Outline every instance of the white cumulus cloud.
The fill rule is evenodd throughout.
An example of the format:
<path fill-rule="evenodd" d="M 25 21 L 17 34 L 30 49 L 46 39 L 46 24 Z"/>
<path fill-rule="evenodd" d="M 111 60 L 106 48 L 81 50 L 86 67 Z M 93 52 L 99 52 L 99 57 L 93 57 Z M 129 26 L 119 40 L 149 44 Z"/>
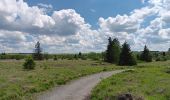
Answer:
<path fill-rule="evenodd" d="M 146 43 L 152 50 L 166 50 L 167 45 L 170 45 L 170 16 L 169 12 L 170 8 L 170 0 L 142 0 L 143 3 L 148 3 L 146 6 L 139 9 L 135 9 L 128 14 L 120 15 L 113 17 L 104 18 L 101 16 L 98 22 L 100 28 L 92 29 L 90 24 L 86 22 L 84 18 L 73 9 L 64 9 L 52 12 L 52 14 L 48 14 L 49 9 L 53 9 L 52 5 L 48 4 L 49 5 L 40 3 L 35 6 L 29 6 L 26 1 L 20 0 L 0 0 L 0 37 L 1 45 L 0 43 L 1 51 L 14 52 L 22 52 L 23 50 L 26 52 L 32 52 L 32 50 L 36 41 L 40 41 L 44 47 L 44 51 L 61 53 L 62 52 L 77 52 L 81 51 L 85 52 L 92 51 L 100 51 L 105 50 L 107 43 L 107 39 L 109 36 L 118 38 L 121 42 L 128 41 L 132 46 L 133 50 L 141 50 Z"/>

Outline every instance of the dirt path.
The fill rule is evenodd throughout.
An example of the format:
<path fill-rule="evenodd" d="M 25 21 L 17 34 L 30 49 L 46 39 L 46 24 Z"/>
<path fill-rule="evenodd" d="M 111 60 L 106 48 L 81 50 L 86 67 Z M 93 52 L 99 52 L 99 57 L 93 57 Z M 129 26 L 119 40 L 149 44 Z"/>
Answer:
<path fill-rule="evenodd" d="M 77 80 L 72 81 L 69 83 L 65 85 L 58 87 L 55 88 L 50 91 L 48 91 L 48 92 L 41 95 L 36 99 L 41 100 L 82 100 L 89 95 L 91 91 L 101 80 L 110 76 L 114 74 L 116 74 L 121 72 L 124 70 L 115 70 L 117 71 L 103 72 L 83 77 Z"/>

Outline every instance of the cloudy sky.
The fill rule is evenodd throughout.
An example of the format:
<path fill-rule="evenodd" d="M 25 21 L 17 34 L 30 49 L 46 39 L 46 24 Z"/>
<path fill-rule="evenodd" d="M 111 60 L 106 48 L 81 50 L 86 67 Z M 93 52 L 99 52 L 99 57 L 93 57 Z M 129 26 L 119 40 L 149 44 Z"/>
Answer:
<path fill-rule="evenodd" d="M 170 46 L 170 0 L 124 0 L 126 1 L 118 0 L 0 0 L 0 52 L 32 52 L 35 44 L 38 40 L 41 44 L 44 52 L 55 53 L 70 53 L 82 51 L 83 52 L 89 52 L 94 51 L 98 52 L 106 50 L 107 41 L 108 37 L 118 38 L 122 44 L 126 40 L 131 46 L 132 50 L 142 50 L 145 43 L 152 50 L 162 50 L 166 51 Z"/>

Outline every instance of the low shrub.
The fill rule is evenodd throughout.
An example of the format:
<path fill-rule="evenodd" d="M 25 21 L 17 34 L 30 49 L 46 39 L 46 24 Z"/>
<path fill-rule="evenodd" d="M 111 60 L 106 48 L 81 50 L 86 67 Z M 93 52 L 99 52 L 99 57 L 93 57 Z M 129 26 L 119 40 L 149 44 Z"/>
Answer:
<path fill-rule="evenodd" d="M 170 68 L 166 68 L 165 72 L 169 74 L 170 74 Z"/>
<path fill-rule="evenodd" d="M 56 60 L 54 61 L 58 60 L 57 56 L 54 56 L 53 60 Z"/>
<path fill-rule="evenodd" d="M 35 67 L 35 63 L 32 57 L 30 56 L 28 56 L 25 60 L 24 65 L 23 63 L 24 69 L 28 69 L 28 70 L 36 68 Z"/>

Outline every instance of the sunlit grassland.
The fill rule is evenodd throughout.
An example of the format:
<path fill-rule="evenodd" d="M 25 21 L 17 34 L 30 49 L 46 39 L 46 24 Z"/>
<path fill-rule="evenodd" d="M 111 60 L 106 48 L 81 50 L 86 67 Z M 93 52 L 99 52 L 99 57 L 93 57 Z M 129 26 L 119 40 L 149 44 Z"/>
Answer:
<path fill-rule="evenodd" d="M 103 80 L 100 84 L 96 86 L 92 92 L 91 99 L 94 100 L 115 100 L 118 95 L 123 94 L 129 93 L 133 95 L 136 100 L 138 100 L 138 98 L 142 98 L 145 100 L 170 100 L 170 61 L 166 61 L 164 62 L 159 62 L 145 63 L 141 63 L 136 66 L 132 67 L 136 70 L 132 71 L 127 71 L 113 76 L 107 79 Z"/>
<path fill-rule="evenodd" d="M 112 70 L 119 68 L 113 65 L 107 63 L 103 63 L 89 60 L 59 60 L 55 61 L 51 60 L 45 61 L 38 61 L 37 60 L 35 69 L 30 71 L 26 70 L 23 69 L 23 62 L 25 61 L 9 60 L 3 60 L 5 61 L 0 61 L 0 100 L 24 100 L 28 100 L 32 99 L 33 95 L 40 92 L 47 90 L 55 86 L 64 84 L 69 81 L 77 78 L 83 76 L 103 71 Z"/>

